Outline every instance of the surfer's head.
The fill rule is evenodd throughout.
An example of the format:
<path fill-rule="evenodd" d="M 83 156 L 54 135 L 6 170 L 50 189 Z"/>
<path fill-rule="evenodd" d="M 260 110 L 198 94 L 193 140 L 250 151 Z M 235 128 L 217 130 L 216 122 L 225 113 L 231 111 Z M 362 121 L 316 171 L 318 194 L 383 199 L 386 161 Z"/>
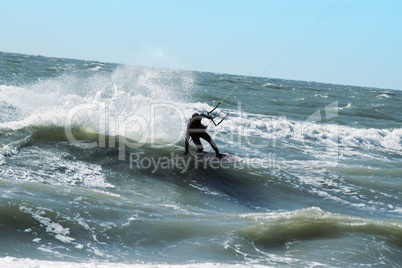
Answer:
<path fill-rule="evenodd" d="M 202 116 L 198 113 L 194 113 L 192 116 L 191 121 L 196 124 L 201 124 L 201 122 Z"/>

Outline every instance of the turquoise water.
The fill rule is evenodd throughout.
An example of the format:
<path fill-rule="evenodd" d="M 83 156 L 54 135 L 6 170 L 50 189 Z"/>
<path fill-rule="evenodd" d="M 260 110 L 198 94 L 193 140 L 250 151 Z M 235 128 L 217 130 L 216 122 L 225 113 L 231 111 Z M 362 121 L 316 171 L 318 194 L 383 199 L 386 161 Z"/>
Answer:
<path fill-rule="evenodd" d="M 241 266 L 306 267 L 400 267 L 402 263 L 402 111 L 402 91 L 241 76 L 142 67 L 7 53 L 0 52 L 0 263 L 5 266 L 19 267 L 56 266 L 66 267 L 99 266 L 186 266 L 219 267 L 233 265 Z M 203 121 L 221 151 L 241 156 L 245 161 L 229 166 L 215 166 L 197 163 L 191 156 L 183 156 L 185 127 L 188 119 L 194 112 L 210 111 L 226 96 L 215 112 L 217 120 L 229 115 L 219 126 Z M 206 151 L 213 150 L 205 144 Z"/>

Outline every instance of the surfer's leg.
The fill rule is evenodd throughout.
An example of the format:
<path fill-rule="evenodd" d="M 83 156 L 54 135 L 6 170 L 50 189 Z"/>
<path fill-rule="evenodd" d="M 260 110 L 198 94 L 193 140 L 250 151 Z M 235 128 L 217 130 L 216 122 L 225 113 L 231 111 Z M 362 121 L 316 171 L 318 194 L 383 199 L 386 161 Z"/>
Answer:
<path fill-rule="evenodd" d="M 217 156 L 220 156 L 219 149 L 218 150 L 217 146 L 208 133 L 204 132 L 205 133 L 201 133 L 201 138 L 202 138 L 208 142 L 214 150 Z"/>
<path fill-rule="evenodd" d="M 198 152 L 203 152 L 203 147 L 200 140 L 200 134 L 196 133 L 197 134 L 193 133 L 195 134 L 190 134 L 191 137 L 194 143 L 197 148 Z"/>

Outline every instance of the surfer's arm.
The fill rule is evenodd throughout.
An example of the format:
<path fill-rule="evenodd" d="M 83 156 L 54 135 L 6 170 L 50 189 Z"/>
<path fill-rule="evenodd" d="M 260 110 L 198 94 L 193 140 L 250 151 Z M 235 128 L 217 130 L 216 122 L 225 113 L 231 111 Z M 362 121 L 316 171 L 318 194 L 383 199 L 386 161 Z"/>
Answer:
<path fill-rule="evenodd" d="M 206 115 L 202 114 L 199 116 L 203 116 L 201 117 L 212 120 L 214 118 L 210 115 Z"/>

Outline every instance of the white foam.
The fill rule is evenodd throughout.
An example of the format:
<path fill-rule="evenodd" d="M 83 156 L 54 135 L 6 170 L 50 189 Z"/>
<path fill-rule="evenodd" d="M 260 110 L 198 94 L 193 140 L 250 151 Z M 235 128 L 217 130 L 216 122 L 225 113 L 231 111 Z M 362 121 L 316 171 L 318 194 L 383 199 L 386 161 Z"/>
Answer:
<path fill-rule="evenodd" d="M 51 267 L 60 268 L 79 268 L 83 267 L 88 268 L 110 268 L 108 267 L 125 268 L 133 267 L 140 268 L 194 268 L 198 267 L 213 268 L 221 268 L 225 267 L 242 268 L 248 267 L 255 268 L 262 268 L 267 266 L 263 265 L 248 263 L 250 264 L 237 264 L 229 263 L 231 264 L 219 263 L 207 263 L 203 262 L 201 263 L 175 264 L 163 264 L 153 263 L 145 264 L 140 262 L 136 263 L 128 264 L 123 263 L 101 262 L 90 261 L 86 262 L 79 261 L 79 262 L 48 261 L 26 258 L 5 257 L 0 259 L 0 267 L 21 268 L 47 268 Z"/>
<path fill-rule="evenodd" d="M 46 227 L 46 232 L 50 234 L 53 234 L 55 238 L 65 243 L 71 243 L 76 239 L 71 237 L 70 236 L 70 232 L 69 228 L 64 228 L 61 224 L 54 222 L 49 218 L 44 216 L 47 213 L 43 210 L 39 210 L 35 212 L 32 209 L 25 206 L 21 206 L 20 209 L 26 213 L 27 213 L 31 214 L 33 218 L 40 222 L 42 225 Z"/>
<path fill-rule="evenodd" d="M 243 137 L 259 137 L 270 140 L 281 139 L 292 139 L 306 145 L 310 143 L 317 143 L 330 148 L 335 148 L 339 146 L 355 147 L 361 147 L 369 149 L 383 149 L 401 153 L 402 147 L 402 128 L 392 129 L 374 129 L 356 128 L 330 123 L 324 123 L 308 121 L 304 122 L 289 120 L 285 117 L 272 117 L 255 114 L 249 114 L 242 112 L 230 112 L 231 116 L 220 127 L 221 132 L 226 132 L 233 136 L 240 135 Z"/>
<path fill-rule="evenodd" d="M 122 66 L 110 73 L 97 74 L 84 78 L 74 75 L 66 75 L 39 81 L 35 84 L 22 87 L 10 86 L 0 86 L 0 98 L 20 112 L 19 118 L 13 121 L 0 123 L 0 129 L 9 129 L 14 130 L 34 126 L 56 126 L 68 128 L 75 127 L 85 132 L 89 132 L 112 136 L 121 136 L 138 141 L 149 142 L 175 143 L 183 138 L 181 133 L 185 131 L 185 121 L 194 108 L 184 104 L 191 91 L 193 80 L 192 73 L 170 70 Z"/>
<path fill-rule="evenodd" d="M 195 112 L 213 109 L 207 103 L 188 103 L 188 97 L 192 92 L 194 81 L 192 73 L 170 70 L 122 66 L 109 73 L 97 73 L 87 77 L 66 74 L 58 77 L 39 81 L 35 84 L 22 87 L 0 85 L 0 99 L 20 111 L 20 118 L 11 122 L 0 123 L 0 129 L 18 129 L 31 126 L 58 126 L 66 128 L 77 127 L 80 131 L 110 136 L 120 136 L 145 143 L 175 144 L 183 140 L 187 120 Z M 233 140 L 236 135 L 244 137 L 259 137 L 270 140 L 281 139 L 291 139 L 306 144 L 313 141 L 327 147 L 346 146 L 354 146 L 402 152 L 402 128 L 394 129 L 365 129 L 342 126 L 335 123 L 323 123 L 313 115 L 305 121 L 288 120 L 287 118 L 245 113 L 239 108 L 238 110 L 228 109 L 221 109 L 221 114 L 231 114 L 219 128 L 219 132 L 231 136 L 226 139 Z M 332 118 L 338 114 L 330 104 L 326 110 Z"/>

